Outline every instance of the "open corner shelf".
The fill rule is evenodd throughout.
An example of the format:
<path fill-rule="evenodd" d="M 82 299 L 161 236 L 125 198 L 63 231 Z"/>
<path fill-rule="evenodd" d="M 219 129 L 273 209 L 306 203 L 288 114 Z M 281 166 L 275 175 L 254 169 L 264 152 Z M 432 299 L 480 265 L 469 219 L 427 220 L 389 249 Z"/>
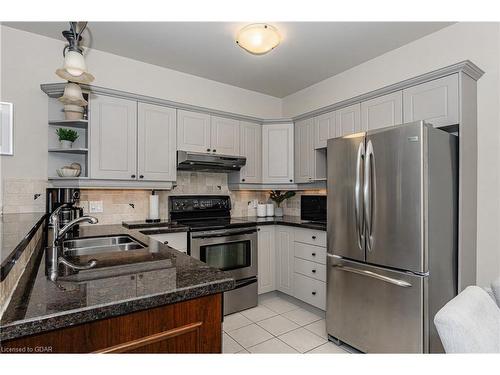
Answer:
<path fill-rule="evenodd" d="M 80 119 L 82 120 L 57 120 L 49 121 L 49 125 L 55 126 L 72 127 L 72 128 L 87 129 L 88 125 L 88 120 Z"/>
<path fill-rule="evenodd" d="M 88 149 L 86 148 L 70 148 L 66 149 L 60 148 L 49 148 L 48 152 L 60 153 L 79 154 L 86 154 L 88 153 Z"/>

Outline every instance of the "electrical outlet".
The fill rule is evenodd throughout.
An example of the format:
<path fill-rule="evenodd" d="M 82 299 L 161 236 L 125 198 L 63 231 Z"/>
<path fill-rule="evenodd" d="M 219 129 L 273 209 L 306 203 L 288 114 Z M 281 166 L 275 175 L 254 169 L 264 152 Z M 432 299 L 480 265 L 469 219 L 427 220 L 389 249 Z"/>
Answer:
<path fill-rule="evenodd" d="M 89 201 L 89 212 L 92 213 L 102 213 L 103 211 L 103 201 Z"/>

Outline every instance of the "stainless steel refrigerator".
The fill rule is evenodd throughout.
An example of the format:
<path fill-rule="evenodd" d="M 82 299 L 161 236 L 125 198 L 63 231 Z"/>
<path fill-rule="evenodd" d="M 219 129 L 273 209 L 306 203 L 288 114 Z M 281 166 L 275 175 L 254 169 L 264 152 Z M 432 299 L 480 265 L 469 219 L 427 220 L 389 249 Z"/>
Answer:
<path fill-rule="evenodd" d="M 327 331 L 331 339 L 344 342 L 363 352 L 384 353 L 409 353 L 442 352 L 442 347 L 433 322 L 434 315 L 444 304 L 455 296 L 457 291 L 457 238 L 458 172 L 457 137 L 421 121 L 328 140 L 328 199 L 327 314 Z"/>

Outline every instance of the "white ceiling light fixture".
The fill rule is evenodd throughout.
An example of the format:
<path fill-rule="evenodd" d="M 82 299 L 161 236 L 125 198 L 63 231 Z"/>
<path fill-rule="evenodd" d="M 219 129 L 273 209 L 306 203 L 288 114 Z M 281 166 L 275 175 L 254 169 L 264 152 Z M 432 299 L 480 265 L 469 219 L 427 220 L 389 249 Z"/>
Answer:
<path fill-rule="evenodd" d="M 63 68 L 57 69 L 56 74 L 60 77 L 68 81 L 86 84 L 90 83 L 94 80 L 94 76 L 88 72 L 82 49 L 79 44 L 82 39 L 81 35 L 86 28 L 87 22 L 83 22 L 78 31 L 79 23 L 77 22 L 70 22 L 70 30 L 63 31 L 62 33 L 68 42 L 63 51 L 64 61 Z"/>
<path fill-rule="evenodd" d="M 244 27 L 240 30 L 236 38 L 236 43 L 242 48 L 248 52 L 257 55 L 262 55 L 267 53 L 278 46 L 281 40 L 281 37 L 277 29 L 271 25 L 263 23 L 257 23 L 255 24 L 251 24 Z"/>

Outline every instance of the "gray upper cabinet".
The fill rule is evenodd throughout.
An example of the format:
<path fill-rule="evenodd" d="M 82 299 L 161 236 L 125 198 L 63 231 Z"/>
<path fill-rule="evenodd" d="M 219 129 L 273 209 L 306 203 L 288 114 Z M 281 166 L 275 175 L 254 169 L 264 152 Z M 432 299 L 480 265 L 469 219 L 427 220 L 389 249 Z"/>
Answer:
<path fill-rule="evenodd" d="M 137 102 L 135 101 L 98 95 L 100 96 L 91 96 L 90 105 L 90 177 L 94 179 L 105 179 L 136 180 L 137 162 Z"/>
<path fill-rule="evenodd" d="M 459 93 L 458 74 L 452 74 L 452 75 L 428 82 L 403 90 L 403 114 L 404 122 L 410 122 L 420 120 L 424 120 L 436 127 L 459 124 Z"/>
<path fill-rule="evenodd" d="M 262 180 L 263 183 L 294 183 L 294 128 L 293 123 L 286 124 L 265 124 L 262 126 L 263 150 L 263 164 L 262 171 L 263 175 Z"/>
<path fill-rule="evenodd" d="M 237 120 L 220 117 L 211 116 L 211 152 L 224 155 L 239 155 L 240 148 L 239 146 L 240 142 L 239 131 L 239 121 Z"/>
<path fill-rule="evenodd" d="M 181 110 L 177 110 L 177 146 L 178 150 L 197 152 L 211 152 L 211 120 L 210 115 L 202 113 Z"/>
<path fill-rule="evenodd" d="M 176 181 L 176 109 L 143 103 L 138 103 L 138 146 L 137 150 L 138 168 L 138 179 L 152 181 Z"/>
<path fill-rule="evenodd" d="M 240 122 L 240 155 L 245 156 L 246 158 L 246 165 L 241 170 L 239 176 L 240 182 L 247 183 L 262 183 L 262 125 L 248 122 Z"/>
<path fill-rule="evenodd" d="M 333 138 L 337 136 L 336 131 L 336 112 L 330 112 L 314 118 L 314 148 L 327 148 L 327 139 Z"/>
<path fill-rule="evenodd" d="M 314 175 L 314 159 L 315 155 L 314 140 L 314 123 L 313 118 L 296 122 L 294 126 L 295 140 L 295 159 L 294 163 L 295 167 L 295 183 L 303 183 L 312 182 Z"/>
<path fill-rule="evenodd" d="M 336 136 L 338 137 L 356 133 L 361 131 L 361 120 L 360 118 L 361 106 L 359 103 L 343 108 L 336 111 Z"/>
<path fill-rule="evenodd" d="M 362 129 L 366 131 L 401 124 L 403 121 L 403 103 L 403 94 L 401 90 L 393 93 L 378 97 L 361 103 L 361 113 Z"/>

